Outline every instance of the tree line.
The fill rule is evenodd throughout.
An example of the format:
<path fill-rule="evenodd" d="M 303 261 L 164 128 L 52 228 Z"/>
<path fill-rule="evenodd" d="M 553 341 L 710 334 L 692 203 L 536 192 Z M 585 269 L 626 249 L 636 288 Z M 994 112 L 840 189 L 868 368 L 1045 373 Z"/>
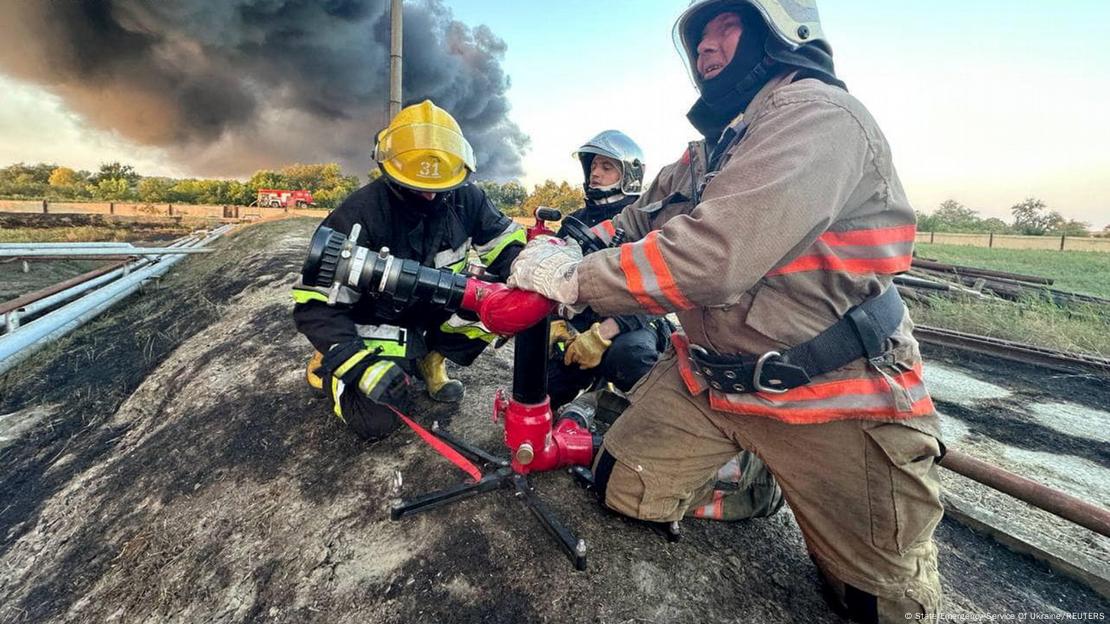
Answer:
<path fill-rule="evenodd" d="M 1031 197 L 1009 208 L 1014 220 L 1011 224 L 995 217 L 981 218 L 978 212 L 953 199 L 942 202 L 935 211 L 930 213 L 917 211 L 918 231 L 926 231 L 962 233 L 985 233 L 1031 235 L 1048 235 L 1089 236 L 1091 224 L 1073 219 L 1066 219 L 1057 211 L 1049 210 L 1047 204 L 1041 199 Z"/>
<path fill-rule="evenodd" d="M 226 179 L 175 178 L 156 176 L 142 176 L 130 165 L 118 162 L 103 163 L 95 173 L 46 163 L 31 164 L 17 163 L 0 169 L 0 199 L 44 199 L 58 201 L 128 201 L 150 203 L 249 205 L 256 200 L 258 189 L 302 189 L 311 191 L 317 207 L 333 209 L 361 184 L 358 176 L 345 174 L 337 163 L 289 165 L 278 170 L 258 170 L 246 181 Z M 567 214 L 581 207 L 585 201 L 582 187 L 548 180 L 529 191 L 519 182 L 477 181 L 478 185 L 501 211 L 510 216 L 530 216 L 538 206 L 549 206 Z M 375 169 L 368 174 L 371 180 L 381 174 Z"/>

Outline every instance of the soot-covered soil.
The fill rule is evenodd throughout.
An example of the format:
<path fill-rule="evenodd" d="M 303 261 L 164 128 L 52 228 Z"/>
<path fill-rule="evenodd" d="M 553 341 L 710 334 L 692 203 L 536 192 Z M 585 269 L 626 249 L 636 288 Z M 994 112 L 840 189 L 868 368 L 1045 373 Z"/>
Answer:
<path fill-rule="evenodd" d="M 550 506 L 589 543 L 589 571 L 576 573 L 525 508 L 505 490 L 394 523 L 387 512 L 400 471 L 403 497 L 456 483 L 464 476 L 405 429 L 376 445 L 363 444 L 328 414 L 325 400 L 311 392 L 300 376 L 311 348 L 291 327 L 289 291 L 314 224 L 306 219 L 258 225 L 217 243 L 218 253 L 184 262 L 154 291 L 132 299 L 0 379 L 0 419 L 24 423 L 23 433 L 0 451 L 0 622 L 100 621 L 319 622 L 630 622 L 839 621 L 827 611 L 795 522 L 787 510 L 767 520 L 730 524 L 686 520 L 681 542 L 669 543 L 653 530 L 605 512 L 562 472 L 538 475 L 534 483 Z M 1105 611 L 1107 604 L 1094 593 L 947 520 L 938 530 L 948 612 L 961 614 Z M 510 382 L 511 349 L 485 353 L 472 368 L 452 370 L 469 388 L 459 408 L 418 400 L 413 415 L 426 425 L 437 419 L 461 436 L 497 451 L 501 432 L 489 417 L 494 390 Z"/>

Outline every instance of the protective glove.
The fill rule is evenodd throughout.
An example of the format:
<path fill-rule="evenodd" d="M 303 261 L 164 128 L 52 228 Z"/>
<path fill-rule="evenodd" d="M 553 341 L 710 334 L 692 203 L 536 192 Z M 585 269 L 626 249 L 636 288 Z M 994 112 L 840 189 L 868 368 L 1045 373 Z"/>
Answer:
<path fill-rule="evenodd" d="M 595 322 L 588 331 L 581 333 L 567 345 L 564 362 L 567 366 L 578 364 L 580 368 L 584 370 L 593 368 L 599 365 L 606 351 L 613 342 L 601 336 L 601 323 Z"/>
<path fill-rule="evenodd" d="M 582 251 L 578 244 L 572 240 L 565 242 L 554 237 L 540 236 L 529 242 L 513 262 L 507 284 L 511 287 L 536 292 L 548 298 L 563 304 L 575 304 L 578 298 L 578 285 L 576 269 L 582 258 Z"/>
<path fill-rule="evenodd" d="M 559 319 L 551 322 L 549 333 L 549 353 L 554 353 L 555 346 L 558 344 L 567 344 L 571 341 L 578 335 L 577 331 L 564 320 Z"/>
<path fill-rule="evenodd" d="M 409 383 L 407 375 L 393 362 L 379 358 L 358 339 L 350 342 L 333 346 L 324 356 L 320 369 L 325 375 L 325 388 L 332 403 L 333 413 L 363 439 L 374 441 L 385 437 L 400 425 L 400 421 L 391 407 L 404 410 L 407 394 L 404 387 Z"/>

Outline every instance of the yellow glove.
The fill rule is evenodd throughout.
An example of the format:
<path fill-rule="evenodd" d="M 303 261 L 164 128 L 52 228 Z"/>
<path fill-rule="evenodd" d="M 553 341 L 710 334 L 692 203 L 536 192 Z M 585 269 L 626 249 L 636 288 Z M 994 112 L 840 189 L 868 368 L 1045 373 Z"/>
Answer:
<path fill-rule="evenodd" d="M 581 369 L 590 369 L 599 365 L 606 350 L 612 344 L 611 340 L 601 337 L 601 323 L 594 323 L 588 331 L 577 335 L 567 346 L 564 362 L 568 366 L 577 363 Z"/>
<path fill-rule="evenodd" d="M 564 320 L 555 320 L 550 323 L 549 338 L 549 352 L 554 353 L 555 345 L 561 343 L 565 345 L 572 341 L 578 335 L 577 331 Z"/>

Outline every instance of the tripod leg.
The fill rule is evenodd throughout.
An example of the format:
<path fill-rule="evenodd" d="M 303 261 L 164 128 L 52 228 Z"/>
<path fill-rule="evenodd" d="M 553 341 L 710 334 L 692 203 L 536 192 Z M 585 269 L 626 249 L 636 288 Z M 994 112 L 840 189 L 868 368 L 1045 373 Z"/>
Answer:
<path fill-rule="evenodd" d="M 391 504 L 390 515 L 392 520 L 397 520 L 403 517 L 423 512 L 482 493 L 497 489 L 503 485 L 512 472 L 507 469 L 501 469 L 486 475 L 478 482 L 460 484 L 452 487 L 422 495 L 413 499 L 405 500 L 396 500 Z"/>
<path fill-rule="evenodd" d="M 525 476 L 514 473 L 512 478 L 516 491 L 543 526 L 559 543 L 561 547 L 574 564 L 577 570 L 584 571 L 587 566 L 585 541 L 578 538 L 558 520 L 539 498 Z"/>

